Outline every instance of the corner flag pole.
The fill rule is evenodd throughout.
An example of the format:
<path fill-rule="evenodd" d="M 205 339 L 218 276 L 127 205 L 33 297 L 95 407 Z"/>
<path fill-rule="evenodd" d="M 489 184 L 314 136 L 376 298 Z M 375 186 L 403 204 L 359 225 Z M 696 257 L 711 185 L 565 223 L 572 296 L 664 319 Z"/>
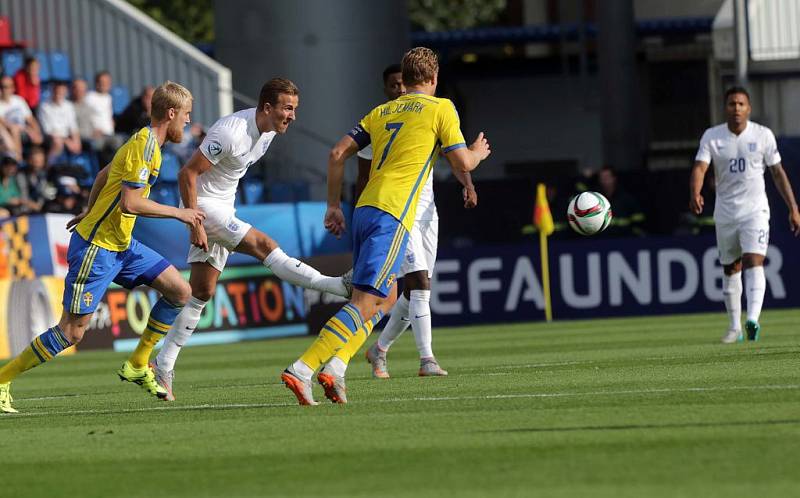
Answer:
<path fill-rule="evenodd" d="M 549 259 L 548 254 L 548 236 L 554 232 L 554 224 L 546 193 L 546 186 L 540 182 L 537 186 L 536 200 L 534 210 L 533 221 L 539 233 L 540 245 L 541 273 L 545 304 L 545 317 L 547 322 L 552 322 L 552 306 L 550 288 Z"/>
<path fill-rule="evenodd" d="M 541 267 L 543 291 L 545 303 L 545 317 L 547 322 L 552 322 L 552 308 L 550 288 L 549 262 L 548 251 L 548 237 L 544 232 L 540 231 L 539 233 L 540 243 L 540 249 Z"/>

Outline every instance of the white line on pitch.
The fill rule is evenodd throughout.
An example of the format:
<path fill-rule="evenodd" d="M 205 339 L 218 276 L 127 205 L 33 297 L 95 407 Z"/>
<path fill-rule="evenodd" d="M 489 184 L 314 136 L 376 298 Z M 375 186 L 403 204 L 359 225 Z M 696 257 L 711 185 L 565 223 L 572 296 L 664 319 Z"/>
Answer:
<path fill-rule="evenodd" d="M 750 390 L 795 390 L 800 389 L 800 384 L 789 385 L 724 386 L 707 387 L 669 388 L 633 390 L 577 392 L 571 393 L 530 393 L 475 396 L 457 396 L 394 398 L 360 401 L 359 404 L 383 403 L 395 403 L 415 401 L 458 401 L 541 398 L 641 395 L 657 395 L 673 393 L 697 393 Z M 74 410 L 35 412 L 22 413 L 6 416 L 9 418 L 60 415 L 107 414 L 135 413 L 157 411 L 216 410 L 266 408 L 277 408 L 297 406 L 293 403 L 242 403 L 234 404 L 169 405 L 140 408 L 105 410 Z"/>

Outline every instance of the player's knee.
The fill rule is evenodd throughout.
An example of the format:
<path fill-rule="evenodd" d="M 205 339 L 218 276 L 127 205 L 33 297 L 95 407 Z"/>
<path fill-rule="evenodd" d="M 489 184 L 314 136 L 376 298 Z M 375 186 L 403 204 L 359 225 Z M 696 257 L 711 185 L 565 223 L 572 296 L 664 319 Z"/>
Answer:
<path fill-rule="evenodd" d="M 59 324 L 60 329 L 61 327 L 62 332 L 66 338 L 71 344 L 76 344 L 82 340 L 87 326 L 83 325 L 77 324 L 62 320 Z"/>
<path fill-rule="evenodd" d="M 191 289 L 191 295 L 196 299 L 206 302 L 213 298 L 215 294 L 215 286 L 199 286 Z"/>
<path fill-rule="evenodd" d="M 728 265 L 724 265 L 723 268 L 725 275 L 729 276 L 733 275 L 742 271 L 742 260 L 738 260 L 733 263 Z"/>
<path fill-rule="evenodd" d="M 192 294 L 192 289 L 188 282 L 183 281 L 176 289 L 173 296 L 169 299 L 173 304 L 181 306 L 185 305 L 189 300 Z"/>

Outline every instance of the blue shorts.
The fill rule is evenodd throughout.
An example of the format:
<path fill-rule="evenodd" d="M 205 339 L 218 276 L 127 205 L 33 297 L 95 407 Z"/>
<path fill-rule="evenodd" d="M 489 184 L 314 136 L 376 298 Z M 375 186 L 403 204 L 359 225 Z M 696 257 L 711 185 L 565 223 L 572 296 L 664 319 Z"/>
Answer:
<path fill-rule="evenodd" d="M 398 276 L 402 260 L 400 256 L 404 255 L 409 236 L 408 232 L 396 218 L 385 211 L 369 206 L 363 206 L 355 209 L 353 216 L 353 285 L 360 290 L 386 298 Z"/>
<path fill-rule="evenodd" d="M 63 301 L 64 309 L 74 314 L 86 314 L 94 312 L 110 284 L 113 282 L 130 289 L 140 285 L 148 285 L 170 265 L 161 255 L 133 238 L 129 248 L 123 251 L 111 251 L 89 243 L 75 231 L 70 240 L 67 257 L 69 267 L 65 282 Z"/>

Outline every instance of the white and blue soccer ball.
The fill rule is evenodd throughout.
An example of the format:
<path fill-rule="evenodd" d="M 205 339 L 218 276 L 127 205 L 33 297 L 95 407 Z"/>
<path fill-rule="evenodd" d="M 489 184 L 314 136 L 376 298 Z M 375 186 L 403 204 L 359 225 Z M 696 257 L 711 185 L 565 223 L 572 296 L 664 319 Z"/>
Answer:
<path fill-rule="evenodd" d="M 611 222 L 613 216 L 610 203 L 602 194 L 596 192 L 588 191 L 579 194 L 572 198 L 567 209 L 567 217 L 570 227 L 579 234 L 586 236 L 593 235 L 602 231 L 608 227 Z"/>

